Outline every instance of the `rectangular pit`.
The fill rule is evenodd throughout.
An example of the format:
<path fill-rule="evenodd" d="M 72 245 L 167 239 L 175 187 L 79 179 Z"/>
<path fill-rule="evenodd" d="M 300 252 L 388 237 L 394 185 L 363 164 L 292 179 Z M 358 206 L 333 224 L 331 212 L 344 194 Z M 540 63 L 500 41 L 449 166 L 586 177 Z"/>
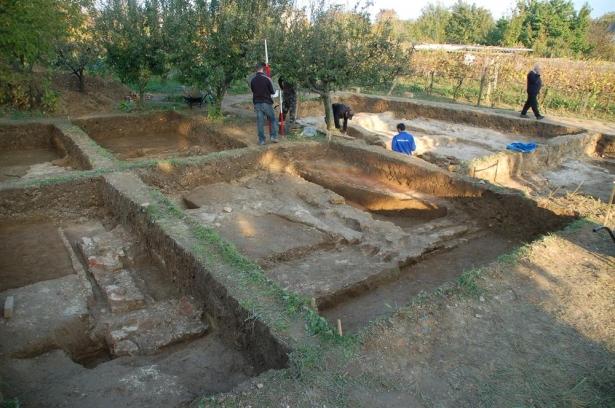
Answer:
<path fill-rule="evenodd" d="M 17 124 L 1 123 L 0 128 L 0 182 L 25 178 L 29 179 L 48 175 L 63 174 L 71 170 L 82 170 L 91 168 L 88 160 L 71 139 L 65 135 L 59 128 L 52 124 L 37 123 L 23 124 Z"/>
<path fill-rule="evenodd" d="M 113 153 L 120 160 L 136 160 L 150 158 L 160 159 L 175 156 L 201 155 L 214 152 L 245 147 L 246 144 L 210 127 L 200 119 L 185 117 L 175 112 L 162 112 L 144 115 L 120 115 L 86 118 L 73 121 L 100 145 Z"/>
<path fill-rule="evenodd" d="M 179 204 L 184 203 L 187 213 L 204 225 L 215 229 L 244 253 L 263 267 L 267 275 L 285 288 L 315 299 L 321 313 L 334 321 L 340 317 L 348 330 L 355 331 L 370 320 L 387 314 L 392 304 L 405 305 L 413 295 L 438 286 L 459 276 L 463 270 L 484 265 L 541 234 L 560 228 L 569 220 L 540 207 L 534 202 L 512 191 L 499 190 L 452 175 L 420 160 L 383 152 L 374 147 L 361 147 L 341 141 L 328 144 L 308 144 L 265 150 L 252 149 L 239 156 L 207 161 L 197 167 L 179 165 L 171 170 L 144 169 L 139 172 L 144 181 L 159 188 Z"/>
<path fill-rule="evenodd" d="M 0 318 L 0 365 L 1 391 L 6 398 L 17 398 L 26 406 L 83 406 L 87 394 L 87 406 L 175 406 L 189 403 L 197 396 L 224 392 L 267 369 L 284 367 L 287 353 L 257 322 L 246 328 L 246 313 L 229 294 L 192 256 L 148 218 L 141 205 L 131 201 L 121 188 L 134 189 L 130 176 L 118 175 L 22 189 L 0 188 L 0 234 L 3 244 L 0 254 L 0 305 L 13 296 L 15 309 L 11 319 Z"/>
<path fill-rule="evenodd" d="M 544 121 L 538 121 L 531 119 L 525 119 L 482 109 L 472 109 L 465 106 L 455 106 L 451 104 L 444 104 L 435 102 L 419 101 L 414 101 L 406 98 L 386 97 L 341 93 L 339 98 L 344 103 L 352 107 L 355 112 L 365 112 L 378 113 L 390 111 L 400 118 L 414 119 L 419 117 L 491 129 L 517 135 L 523 135 L 527 137 L 546 139 L 563 135 L 576 134 L 583 132 L 580 128 Z"/>
<path fill-rule="evenodd" d="M 349 125 L 349 135 L 373 145 L 378 145 L 390 150 L 397 123 L 404 122 L 407 128 L 415 137 L 417 148 L 414 155 L 450 171 L 458 172 L 510 187 L 541 194 L 556 191 L 562 193 L 576 191 L 607 201 L 610 195 L 613 161 L 609 156 L 611 148 L 612 137 L 546 120 L 525 119 L 495 112 L 447 104 L 414 101 L 401 98 L 376 97 L 342 93 L 341 101 L 350 105 L 356 113 Z M 527 154 L 508 151 L 505 147 L 512 142 L 535 142 L 538 146 L 534 152 Z"/>

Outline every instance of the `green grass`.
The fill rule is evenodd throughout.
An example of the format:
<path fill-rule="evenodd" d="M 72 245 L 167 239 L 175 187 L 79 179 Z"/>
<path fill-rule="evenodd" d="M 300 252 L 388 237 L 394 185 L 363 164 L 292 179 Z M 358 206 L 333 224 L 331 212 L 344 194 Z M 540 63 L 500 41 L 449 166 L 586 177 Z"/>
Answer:
<path fill-rule="evenodd" d="M 145 89 L 146 92 L 151 93 L 174 94 L 182 94 L 182 83 L 174 79 L 167 79 L 157 76 L 150 78 Z"/>

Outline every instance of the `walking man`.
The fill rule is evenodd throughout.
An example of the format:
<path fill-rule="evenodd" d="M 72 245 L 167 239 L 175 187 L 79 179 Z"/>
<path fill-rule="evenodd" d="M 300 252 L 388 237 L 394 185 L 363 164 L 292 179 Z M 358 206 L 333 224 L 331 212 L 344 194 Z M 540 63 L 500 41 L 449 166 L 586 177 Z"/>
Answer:
<path fill-rule="evenodd" d="M 272 95 L 275 93 L 271 79 L 264 73 L 265 67 L 265 63 L 259 63 L 256 67 L 257 72 L 250 82 L 250 86 L 253 93 L 253 103 L 257 118 L 258 144 L 263 146 L 266 141 L 264 131 L 264 127 L 265 117 L 267 117 L 271 123 L 270 132 L 270 139 L 272 143 L 278 143 L 277 130 L 278 126 L 273 108 L 273 102 Z"/>
<path fill-rule="evenodd" d="M 528 96 L 521 113 L 521 118 L 527 118 L 527 112 L 530 106 L 536 118 L 536 119 L 540 120 L 544 118 L 544 116 L 540 115 L 538 108 L 538 103 L 537 98 L 539 93 L 542 86 L 541 73 L 541 68 L 539 64 L 535 64 L 533 70 L 528 73 L 527 78 L 527 94 Z"/>
<path fill-rule="evenodd" d="M 412 152 L 416 150 L 416 145 L 413 136 L 408 132 L 406 132 L 406 128 L 404 123 L 399 123 L 396 128 L 397 128 L 398 134 L 393 137 L 391 145 L 392 150 L 400 153 L 408 155 L 412 155 Z"/>

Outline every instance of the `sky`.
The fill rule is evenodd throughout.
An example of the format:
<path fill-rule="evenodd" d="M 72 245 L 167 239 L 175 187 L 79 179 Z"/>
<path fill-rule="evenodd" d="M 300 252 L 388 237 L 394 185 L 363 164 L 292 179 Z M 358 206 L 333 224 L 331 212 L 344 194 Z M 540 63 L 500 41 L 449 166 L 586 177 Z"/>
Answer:
<path fill-rule="evenodd" d="M 428 4 L 437 2 L 445 6 L 450 6 L 456 2 L 456 0 L 373 0 L 373 5 L 371 9 L 373 14 L 377 13 L 381 9 L 394 9 L 401 19 L 414 19 L 419 16 L 422 8 Z M 510 13 L 517 0 L 467 0 L 468 2 L 477 4 L 490 10 L 495 19 Z M 592 12 L 591 16 L 594 18 L 598 17 L 608 12 L 615 12 L 615 0 L 593 0 L 589 1 L 583 0 L 573 0 L 577 11 L 586 1 L 591 6 Z M 308 3 L 308 0 L 299 0 L 298 3 Z M 344 1 L 337 0 L 338 3 L 348 3 L 348 0 Z"/>

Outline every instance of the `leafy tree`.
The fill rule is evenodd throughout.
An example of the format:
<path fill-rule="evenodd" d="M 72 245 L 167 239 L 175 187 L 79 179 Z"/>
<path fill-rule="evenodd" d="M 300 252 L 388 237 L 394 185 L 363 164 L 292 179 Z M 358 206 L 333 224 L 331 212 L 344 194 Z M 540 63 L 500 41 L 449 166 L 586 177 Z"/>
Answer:
<path fill-rule="evenodd" d="M 31 0 L 27 1 L 17 0 L 3 0 L 0 4 L 0 54 L 4 62 L 19 70 L 29 70 L 35 64 L 44 60 L 53 54 L 56 37 L 62 36 L 65 29 L 65 6 L 71 3 L 58 0 Z"/>
<path fill-rule="evenodd" d="M 50 89 L 46 73 L 33 73 L 33 68 L 38 65 L 46 65 L 53 55 L 55 42 L 59 38 L 63 38 L 66 28 L 66 21 L 73 4 L 71 0 L 1 0 L 0 5 L 0 103 L 8 104 L 21 109 L 29 109 L 35 107 L 41 107 L 46 110 L 52 110 L 55 98 L 54 94 Z"/>
<path fill-rule="evenodd" d="M 383 25 L 388 26 L 391 32 L 392 37 L 398 40 L 402 40 L 405 36 L 405 29 L 404 24 L 399 18 L 395 10 L 391 9 L 382 9 L 375 15 L 375 21 L 377 25 Z"/>
<path fill-rule="evenodd" d="M 92 17 L 95 11 L 90 0 L 82 0 L 82 3 L 75 7 L 69 18 L 66 36 L 58 41 L 56 45 L 57 55 L 57 64 L 62 67 L 69 69 L 78 79 L 78 87 L 81 92 L 85 92 L 85 69 L 99 59 L 102 51 L 100 44 L 94 29 L 94 22 Z"/>
<path fill-rule="evenodd" d="M 483 44 L 487 42 L 487 36 L 492 29 L 494 24 L 491 14 L 487 9 L 471 4 L 466 3 L 460 0 L 451 9 L 451 15 L 445 28 L 447 42 L 458 44 Z"/>
<path fill-rule="evenodd" d="M 408 36 L 415 41 L 423 42 L 444 43 L 446 40 L 446 27 L 450 18 L 451 14 L 449 9 L 439 4 L 430 3 L 422 9 L 421 14 L 416 21 L 409 24 L 408 29 Z"/>
<path fill-rule="evenodd" d="M 219 115 L 221 111 L 221 104 L 226 91 L 233 81 L 244 78 L 256 63 L 254 50 L 259 47 L 267 27 L 277 21 L 289 4 L 286 0 L 200 0 L 195 2 L 184 0 L 175 0 L 170 3 L 168 19 L 168 30 L 173 51 L 173 60 L 182 80 L 212 94 L 214 102 L 210 115 Z"/>
<path fill-rule="evenodd" d="M 588 30 L 588 41 L 592 48 L 591 55 L 595 58 L 613 61 L 615 61 L 615 11 L 604 15 L 599 18 L 592 21 Z"/>
<path fill-rule="evenodd" d="M 325 5 L 324 0 L 312 4 L 309 14 L 304 10 L 295 12 L 287 16 L 284 24 L 280 25 L 272 36 L 275 40 L 272 44 L 272 55 L 283 76 L 305 88 L 319 95 L 323 104 L 328 129 L 332 128 L 331 92 L 355 84 L 378 84 L 392 79 L 408 70 L 410 54 L 402 49 L 399 42 L 392 38 L 390 26 L 381 24 L 372 25 L 367 10 L 358 5 L 351 11 L 346 11 L 339 5 Z"/>
<path fill-rule="evenodd" d="M 587 54 L 591 48 L 587 40 L 587 33 L 590 21 L 590 6 L 584 5 L 577 13 L 571 0 L 521 0 L 517 5 L 516 12 L 522 19 L 518 40 L 526 46 L 534 49 L 536 54 L 549 57 L 558 57 L 562 56 Z"/>
<path fill-rule="evenodd" d="M 122 82 L 136 87 L 139 95 L 139 105 L 143 105 L 144 91 L 152 75 L 164 75 L 168 70 L 167 53 L 165 49 L 166 39 L 163 24 L 163 10 L 161 2 L 157 0 L 146 0 L 142 2 L 138 0 L 107 0 L 102 6 L 96 22 L 97 28 L 106 52 L 106 57 L 109 64 L 117 74 Z"/>

